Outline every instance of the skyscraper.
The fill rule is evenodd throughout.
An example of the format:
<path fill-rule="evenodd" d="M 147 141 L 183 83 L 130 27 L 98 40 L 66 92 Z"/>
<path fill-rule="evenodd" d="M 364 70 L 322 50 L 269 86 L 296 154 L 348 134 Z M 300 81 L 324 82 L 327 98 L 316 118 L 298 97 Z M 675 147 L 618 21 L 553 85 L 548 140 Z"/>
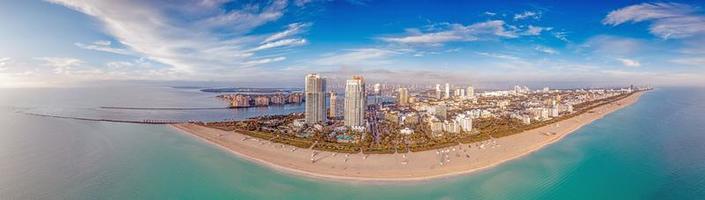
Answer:
<path fill-rule="evenodd" d="M 330 95 L 329 112 L 328 114 L 330 118 L 336 118 L 337 116 L 336 110 L 337 102 L 337 96 L 335 91 L 330 91 Z"/>
<path fill-rule="evenodd" d="M 455 120 L 457 121 L 461 128 L 463 132 L 464 132 L 468 133 L 472 131 L 472 118 L 463 114 L 458 114 L 460 115 L 457 115 Z"/>
<path fill-rule="evenodd" d="M 381 84 L 379 83 L 375 83 L 373 86 L 373 94 L 374 98 L 373 100 L 373 104 L 381 104 L 382 102 L 382 93 Z"/>
<path fill-rule="evenodd" d="M 379 83 L 375 83 L 373 86 L 374 94 L 377 95 L 381 95 L 381 84 Z"/>
<path fill-rule="evenodd" d="M 399 94 L 398 99 L 398 105 L 401 106 L 407 106 L 409 102 L 408 101 L 409 98 L 408 93 L 408 89 L 406 88 L 399 88 L 398 91 Z"/>
<path fill-rule="evenodd" d="M 360 126 L 364 125 L 364 120 L 366 104 L 365 85 L 364 80 L 362 76 L 353 76 L 352 80 L 347 80 L 346 85 L 345 97 L 344 106 L 344 124 L 347 126 Z"/>
<path fill-rule="evenodd" d="M 466 90 L 466 97 L 471 98 L 475 97 L 474 96 L 474 88 L 472 86 L 468 86 Z"/>
<path fill-rule="evenodd" d="M 514 92 L 515 94 L 519 94 L 522 93 L 522 89 L 519 85 L 515 85 L 514 88 Z"/>
<path fill-rule="evenodd" d="M 440 99 L 441 97 L 441 91 L 440 84 L 436 84 L 436 99 Z"/>
<path fill-rule="evenodd" d="M 450 87 L 449 83 L 445 83 L 445 94 L 444 98 L 446 99 L 450 98 Z"/>
<path fill-rule="evenodd" d="M 305 123 L 312 124 L 326 121 L 325 98 L 326 79 L 317 74 L 308 74 L 305 79 L 305 96 L 306 100 L 305 107 Z"/>

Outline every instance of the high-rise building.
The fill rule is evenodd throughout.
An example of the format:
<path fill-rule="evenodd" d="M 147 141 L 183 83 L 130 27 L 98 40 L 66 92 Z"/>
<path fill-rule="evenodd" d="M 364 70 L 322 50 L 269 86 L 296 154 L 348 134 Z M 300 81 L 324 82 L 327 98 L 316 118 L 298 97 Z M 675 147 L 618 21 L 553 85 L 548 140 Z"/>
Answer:
<path fill-rule="evenodd" d="M 249 107 L 250 105 L 249 101 L 250 101 L 249 97 L 247 96 L 241 95 L 237 95 L 233 97 L 231 102 L 231 106 L 235 108 L 242 107 Z"/>
<path fill-rule="evenodd" d="M 472 86 L 468 86 L 466 90 L 466 97 L 471 98 L 475 97 L 474 96 L 474 88 Z"/>
<path fill-rule="evenodd" d="M 398 91 L 399 94 L 398 99 L 398 104 L 401 106 L 407 106 L 409 102 L 408 88 L 399 88 Z"/>
<path fill-rule="evenodd" d="M 461 128 L 457 121 L 453 120 L 448 121 L 448 120 L 444 121 L 443 122 L 443 131 L 450 133 L 459 133 L 461 130 Z"/>
<path fill-rule="evenodd" d="M 431 117 L 431 118 L 429 121 L 429 125 L 433 136 L 438 136 L 442 134 L 443 130 L 443 122 L 439 120 L 439 119 L 435 117 Z"/>
<path fill-rule="evenodd" d="M 300 103 L 302 102 L 303 94 L 301 93 L 294 93 L 290 94 L 287 100 L 290 103 Z"/>
<path fill-rule="evenodd" d="M 282 94 L 277 94 L 270 97 L 270 103 L 273 104 L 285 104 L 286 102 L 286 96 Z"/>
<path fill-rule="evenodd" d="M 305 107 L 305 123 L 312 124 L 326 121 L 325 96 L 326 84 L 326 80 L 317 74 L 308 74 L 305 79 L 305 98 L 306 102 Z"/>
<path fill-rule="evenodd" d="M 301 99 L 303 99 L 303 94 L 301 93 L 294 93 L 289 95 L 289 98 L 287 98 L 287 102 L 292 103 L 301 103 Z"/>
<path fill-rule="evenodd" d="M 379 83 L 375 83 L 373 86 L 373 91 L 375 95 L 381 95 L 381 84 Z"/>
<path fill-rule="evenodd" d="M 550 117 L 558 117 L 559 115 L 559 111 L 557 106 L 553 106 L 550 110 Z"/>
<path fill-rule="evenodd" d="M 445 94 L 444 98 L 446 99 L 450 98 L 450 85 L 449 83 L 445 83 Z"/>
<path fill-rule="evenodd" d="M 472 118 L 463 114 L 458 114 L 455 119 L 460 126 L 462 130 L 462 131 L 468 133 L 472 131 Z"/>
<path fill-rule="evenodd" d="M 436 84 L 436 93 L 435 95 L 436 99 L 440 99 L 441 97 L 441 91 L 440 84 Z"/>
<path fill-rule="evenodd" d="M 337 104 L 337 96 L 335 92 L 336 91 L 331 91 L 330 94 L 329 112 L 328 114 L 330 118 L 336 118 L 337 116 L 336 110 Z"/>
<path fill-rule="evenodd" d="M 458 88 L 454 90 L 454 97 L 457 98 L 464 98 L 465 96 L 465 89 L 459 88 Z"/>
<path fill-rule="evenodd" d="M 374 96 L 372 104 L 381 104 L 383 100 L 382 97 L 382 85 L 379 83 L 375 83 L 373 86 L 373 93 L 372 95 Z"/>
<path fill-rule="evenodd" d="M 270 104 L 270 100 L 269 97 L 265 96 L 258 96 L 254 98 L 255 104 L 255 106 L 268 106 Z"/>
<path fill-rule="evenodd" d="M 362 76 L 353 76 L 352 80 L 347 80 L 346 85 L 345 97 L 344 106 L 344 124 L 347 126 L 363 126 L 366 106 L 366 102 L 365 85 L 364 80 Z"/>

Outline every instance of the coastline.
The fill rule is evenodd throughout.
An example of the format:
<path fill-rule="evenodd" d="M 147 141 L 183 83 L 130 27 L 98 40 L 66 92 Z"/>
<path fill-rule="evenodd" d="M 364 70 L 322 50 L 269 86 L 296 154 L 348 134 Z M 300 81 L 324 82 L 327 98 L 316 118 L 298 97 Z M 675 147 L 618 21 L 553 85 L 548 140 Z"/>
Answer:
<path fill-rule="evenodd" d="M 479 144 L 473 144 L 470 149 L 467 144 L 442 149 L 400 154 L 373 154 L 365 155 L 361 153 L 349 154 L 318 151 L 315 164 L 310 160 L 313 150 L 297 148 L 283 144 L 273 143 L 241 134 L 192 124 L 175 124 L 169 125 L 185 134 L 193 136 L 225 150 L 229 151 L 237 156 L 273 169 L 292 174 L 315 178 L 343 181 L 372 182 L 397 182 L 430 180 L 466 174 L 493 167 L 508 161 L 519 158 L 541 149 L 546 146 L 554 143 L 582 127 L 610 113 L 635 103 L 644 92 L 638 92 L 627 97 L 593 109 L 580 115 L 538 128 L 522 132 L 517 134 L 495 139 L 496 143 L 483 142 L 482 149 Z M 450 159 L 444 164 L 440 164 L 442 159 Z"/>

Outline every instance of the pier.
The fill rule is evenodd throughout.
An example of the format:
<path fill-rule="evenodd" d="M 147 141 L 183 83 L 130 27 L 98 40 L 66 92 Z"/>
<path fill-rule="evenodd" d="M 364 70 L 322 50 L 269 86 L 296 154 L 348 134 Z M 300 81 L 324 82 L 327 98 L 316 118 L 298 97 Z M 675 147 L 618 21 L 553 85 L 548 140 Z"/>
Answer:
<path fill-rule="evenodd" d="M 168 124 L 191 123 L 197 123 L 201 121 L 189 120 L 187 121 L 169 120 L 147 119 L 143 120 L 129 120 L 115 119 L 93 118 L 79 117 L 65 116 L 46 114 L 32 113 L 20 111 L 16 111 L 16 113 L 34 116 L 45 117 L 65 119 L 79 120 L 86 121 L 109 122 L 122 123 L 145 124 L 165 125 Z"/>

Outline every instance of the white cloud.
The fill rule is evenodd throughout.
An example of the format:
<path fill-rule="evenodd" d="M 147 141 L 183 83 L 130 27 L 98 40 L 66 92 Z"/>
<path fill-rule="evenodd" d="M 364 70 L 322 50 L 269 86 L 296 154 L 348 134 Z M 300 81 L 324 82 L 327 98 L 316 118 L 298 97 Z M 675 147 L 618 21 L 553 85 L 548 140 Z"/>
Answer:
<path fill-rule="evenodd" d="M 556 50 L 552 48 L 543 46 L 536 46 L 534 49 L 541 52 L 548 54 L 557 54 L 560 53 Z"/>
<path fill-rule="evenodd" d="M 607 35 L 599 35 L 590 38 L 584 43 L 580 46 L 579 51 L 585 51 L 590 52 L 612 57 L 615 56 L 628 56 L 633 55 L 647 48 L 647 45 L 641 40 L 630 38 Z"/>
<path fill-rule="evenodd" d="M 350 65 L 361 64 L 368 61 L 379 61 L 379 59 L 386 58 L 393 55 L 400 54 L 400 52 L 390 50 L 373 48 L 364 48 L 362 49 L 351 49 L 346 51 L 346 53 L 330 55 L 316 60 L 313 63 L 320 65 Z"/>
<path fill-rule="evenodd" d="M 103 46 L 109 46 L 111 45 L 111 41 L 105 40 L 101 40 L 93 42 L 93 44 Z"/>
<path fill-rule="evenodd" d="M 233 1 L 231 0 L 200 0 L 199 4 L 205 7 L 213 7 L 221 5 L 228 2 Z"/>
<path fill-rule="evenodd" d="M 521 34 L 526 35 L 536 36 L 541 34 L 543 30 L 544 31 L 548 31 L 552 30 L 552 27 L 544 27 L 529 25 L 527 29 Z"/>
<path fill-rule="evenodd" d="M 552 35 L 556 38 L 562 41 L 566 42 L 570 42 L 567 38 L 567 32 L 554 31 L 553 33 L 552 31 Z"/>
<path fill-rule="evenodd" d="M 234 31 L 241 31 L 246 32 L 254 28 L 278 19 L 283 16 L 283 12 L 287 5 L 287 0 L 275 0 L 260 10 L 259 5 L 247 5 L 244 9 L 225 12 L 205 19 L 197 24 L 204 24 L 208 27 L 215 28 L 225 28 Z"/>
<path fill-rule="evenodd" d="M 489 57 L 501 59 L 514 60 L 520 60 L 520 58 L 515 56 L 508 55 L 502 54 L 493 53 L 483 52 L 477 52 L 477 54 Z"/>
<path fill-rule="evenodd" d="M 494 16 L 498 14 L 496 13 L 487 11 L 482 14 L 484 14 L 490 16 Z"/>
<path fill-rule="evenodd" d="M 79 64 L 84 63 L 79 59 L 75 58 L 63 57 L 37 57 L 36 60 L 44 61 L 44 64 L 48 66 L 61 67 L 67 67 L 81 65 Z"/>
<path fill-rule="evenodd" d="M 91 44 L 75 43 L 73 44 L 80 48 L 84 49 L 100 51 L 118 54 L 125 55 L 131 55 L 134 53 L 126 49 L 118 48 L 111 47 L 111 42 L 102 40 L 100 41 L 96 41 Z"/>
<path fill-rule="evenodd" d="M 114 61 L 106 63 L 106 66 L 110 69 L 114 70 L 127 69 L 135 70 L 140 69 L 153 69 L 158 67 L 153 63 L 144 58 L 140 58 L 130 61 Z"/>
<path fill-rule="evenodd" d="M 110 62 L 106 63 L 106 66 L 113 69 L 120 69 L 134 66 L 135 64 L 131 63 L 133 62 L 121 61 L 113 61 L 115 62 Z"/>
<path fill-rule="evenodd" d="M 225 10 L 221 5 L 226 1 L 216 0 L 193 2 L 182 2 L 168 6 L 154 6 L 161 2 L 147 1 L 120 1 L 102 0 L 84 1 L 62 0 L 47 0 L 50 2 L 70 8 L 95 18 L 104 26 L 104 31 L 130 50 L 133 54 L 166 65 L 169 69 L 161 69 L 153 72 L 178 73 L 195 77 L 224 76 L 224 72 L 232 76 L 245 75 L 232 68 L 252 66 L 252 56 L 268 57 L 267 52 L 260 52 L 260 50 L 289 46 L 297 46 L 306 44 L 306 40 L 302 38 L 288 39 L 302 32 L 308 23 L 296 23 L 288 26 L 281 32 L 265 34 L 253 34 L 251 30 L 282 17 L 287 9 L 287 1 L 279 0 L 246 4 L 239 8 Z M 111 48 L 107 42 L 97 42 L 90 44 L 77 43 L 76 46 L 83 48 L 116 53 L 127 54 L 126 49 Z M 173 17 L 174 13 L 178 13 L 178 17 Z"/>
<path fill-rule="evenodd" d="M 463 40 L 463 37 L 458 35 L 450 30 L 445 32 L 429 33 L 417 35 L 413 35 L 401 37 L 385 37 L 381 39 L 388 42 L 407 43 L 411 43 L 409 44 L 418 43 L 442 43 L 450 41 L 454 41 Z M 468 38 L 464 40 L 476 40 L 476 38 Z"/>
<path fill-rule="evenodd" d="M 265 64 L 275 62 L 282 61 L 286 59 L 286 57 L 276 57 L 272 58 L 267 58 L 255 60 L 249 61 L 245 63 L 247 64 L 254 65 Z"/>
<path fill-rule="evenodd" d="M 10 62 L 11 58 L 7 57 L 0 57 L 0 67 L 4 67 L 6 65 Z"/>
<path fill-rule="evenodd" d="M 43 61 L 45 66 L 49 66 L 54 68 L 54 73 L 59 74 L 70 74 L 72 69 L 82 64 L 84 62 L 79 59 L 75 58 L 63 57 L 39 57 L 34 59 L 38 60 Z"/>
<path fill-rule="evenodd" d="M 6 63 L 11 59 L 9 58 L 0 58 L 0 72 L 6 71 L 7 69 L 8 68 L 4 66 L 8 64 Z"/>
<path fill-rule="evenodd" d="M 271 42 L 277 40 L 283 39 L 288 37 L 293 36 L 302 32 L 312 24 L 309 23 L 293 23 L 288 25 L 286 30 L 273 34 L 265 39 L 262 43 L 266 43 Z"/>
<path fill-rule="evenodd" d="M 631 21 L 636 22 L 673 17 L 678 17 L 687 15 L 695 11 L 689 6 L 683 4 L 669 3 L 643 3 L 641 4 L 630 6 L 610 12 L 602 22 L 609 25 L 617 25 Z"/>
<path fill-rule="evenodd" d="M 295 0 L 294 3 L 297 6 L 301 7 L 306 5 L 307 4 L 312 2 L 314 0 Z"/>
<path fill-rule="evenodd" d="M 406 35 L 393 37 L 381 37 L 380 39 L 384 41 L 389 42 L 408 44 L 438 44 L 455 41 L 470 41 L 485 40 L 499 38 L 515 38 L 519 37 L 516 27 L 508 25 L 502 20 L 489 20 L 491 21 L 481 22 L 465 26 L 461 24 L 444 24 L 433 26 L 434 30 L 427 32 L 422 32 L 415 29 L 410 29 L 413 31 L 407 31 Z"/>
<path fill-rule="evenodd" d="M 617 60 L 621 62 L 624 66 L 631 67 L 638 67 L 642 65 L 637 61 L 632 59 L 622 58 L 617 58 Z"/>
<path fill-rule="evenodd" d="M 672 3 L 644 3 L 630 6 L 610 12 L 602 21 L 603 24 L 615 26 L 629 22 L 637 23 L 635 22 L 650 21 L 651 23 L 649 29 L 650 33 L 665 39 L 674 38 L 684 38 L 696 35 L 705 35 L 705 16 L 696 13 L 697 9 L 686 4 Z"/>
<path fill-rule="evenodd" d="M 280 40 L 272 42 L 265 43 L 257 47 L 250 50 L 251 51 L 258 51 L 275 48 L 282 47 L 288 47 L 299 46 L 307 44 L 307 40 L 303 39 L 282 39 L 284 40 Z"/>
<path fill-rule="evenodd" d="M 526 11 L 522 13 L 519 13 L 515 14 L 513 19 L 516 20 L 521 20 L 529 18 L 538 19 L 541 17 L 540 12 Z"/>

